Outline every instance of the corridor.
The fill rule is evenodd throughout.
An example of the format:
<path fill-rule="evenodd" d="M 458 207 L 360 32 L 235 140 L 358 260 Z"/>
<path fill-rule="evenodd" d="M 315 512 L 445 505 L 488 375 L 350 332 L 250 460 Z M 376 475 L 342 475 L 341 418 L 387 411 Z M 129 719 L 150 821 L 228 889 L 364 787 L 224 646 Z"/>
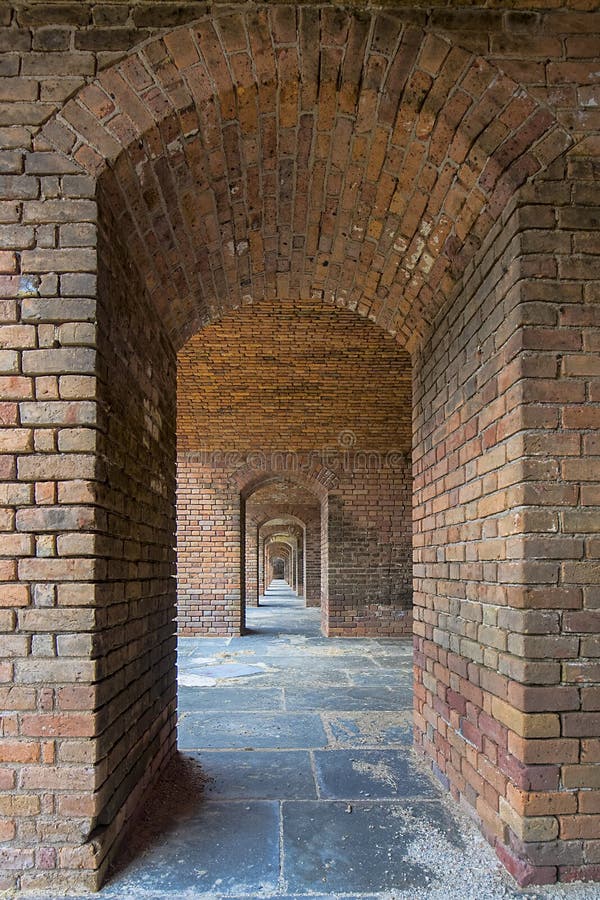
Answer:
<path fill-rule="evenodd" d="M 257 608 L 248 609 L 248 634 L 240 638 L 181 638 L 179 654 L 179 762 L 166 776 L 127 845 L 126 854 L 99 897 L 109 900 L 219 900 L 223 898 L 382 898 L 480 898 L 595 896 L 544 889 L 518 891 L 470 821 L 453 819 L 441 790 L 415 762 L 411 752 L 411 684 L 412 650 L 410 641 L 325 639 L 319 633 L 319 609 L 307 609 L 284 582 L 273 582 Z"/>

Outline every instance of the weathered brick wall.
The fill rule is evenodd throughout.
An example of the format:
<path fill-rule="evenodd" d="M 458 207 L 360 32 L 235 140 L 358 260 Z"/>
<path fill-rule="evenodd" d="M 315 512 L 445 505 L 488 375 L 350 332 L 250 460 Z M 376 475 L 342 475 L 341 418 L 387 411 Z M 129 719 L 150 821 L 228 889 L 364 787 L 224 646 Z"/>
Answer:
<path fill-rule="evenodd" d="M 248 304 L 205 328 L 185 344 L 178 354 L 178 450 L 195 451 L 221 459 L 228 458 L 232 467 L 250 456 L 257 466 L 269 466 L 272 456 L 306 452 L 314 454 L 314 459 L 341 469 L 352 450 L 401 453 L 410 449 L 411 436 L 410 407 L 411 377 L 410 357 L 389 336 L 349 310 L 323 304 L 322 300 L 277 300 Z"/>
<path fill-rule="evenodd" d="M 205 465 L 191 452 L 178 454 L 177 487 L 177 578 L 179 632 L 184 636 L 201 632 L 217 635 L 238 634 L 243 627 L 243 605 L 240 601 L 241 558 L 240 502 L 239 491 L 232 482 L 230 469 Z"/>
<path fill-rule="evenodd" d="M 453 396 L 469 421 L 492 379 L 481 358 L 481 384 L 467 379 L 475 364 L 471 356 L 449 368 L 439 364 L 439 346 L 461 348 L 451 315 L 427 338 L 440 307 L 461 284 L 457 316 L 485 302 L 465 268 L 524 181 L 536 178 L 568 145 L 597 132 L 598 14 L 576 2 L 549 10 L 552 0 L 536 0 L 528 9 L 407 6 L 359 15 L 333 8 L 241 7 L 238 14 L 192 2 L 49 3 L 30 1 L 0 7 L 0 313 L 2 317 L 2 560 L 3 644 L 11 655 L 0 666 L 6 707 L 0 797 L 2 886 L 94 885 L 96 867 L 116 834 L 117 818 L 97 849 L 85 838 L 99 809 L 94 789 L 103 758 L 130 720 L 104 725 L 97 673 L 103 664 L 104 607 L 94 599 L 108 577 L 102 559 L 120 559 L 94 496 L 106 462 L 88 434 L 109 412 L 96 409 L 96 333 L 97 273 L 93 202 L 100 181 L 138 274 L 176 348 L 202 326 L 250 300 L 309 297 L 368 315 L 414 352 L 427 339 L 420 361 L 417 430 L 424 472 L 444 463 L 425 456 L 445 434 L 422 424 L 454 415 Z M 494 513 L 496 467 L 484 472 L 475 458 L 419 487 L 419 506 L 432 502 L 419 527 L 442 557 L 419 548 L 419 663 L 427 675 L 417 689 L 427 749 L 486 820 L 488 830 L 522 867 L 522 878 L 596 876 L 598 863 L 593 839 L 598 763 L 596 577 L 595 472 L 594 295 L 597 226 L 591 192 L 598 165 L 584 155 L 536 201 L 536 230 L 551 232 L 552 246 L 526 252 L 517 245 L 491 255 L 527 261 L 511 294 L 506 282 L 496 296 L 520 298 L 515 309 L 548 318 L 533 324 L 550 344 L 533 346 L 526 321 L 515 326 L 514 364 L 525 369 L 532 350 L 544 375 L 535 377 L 538 391 L 559 386 L 556 403 L 505 393 L 522 425 L 515 434 L 516 505 L 505 515 Z M 431 516 L 457 514 L 443 506 L 462 472 L 484 492 L 466 503 L 486 530 L 502 520 L 522 530 L 473 540 L 507 558 L 447 559 L 472 541 L 443 541 Z M 328 593 L 327 524 L 338 501 L 333 492 L 324 502 L 324 599 Z M 76 555 L 96 526 L 98 555 Z M 142 390 L 145 378 L 132 359 L 131 391 Z M 467 642 L 483 627 L 484 661 Z M 459 566 L 472 596 L 454 597 Z M 502 726 L 483 736 L 480 709 Z M 548 535 L 563 551 L 557 563 L 546 555 Z M 553 205 L 552 226 L 541 228 L 543 203 Z M 550 464 L 545 474 L 525 480 L 547 454 Z M 495 654 L 509 658 L 510 672 L 494 671 Z M 168 718 L 172 696 L 167 678 L 161 706 Z M 488 434 L 491 461 L 504 440 Z M 198 17 L 199 28 L 166 31 Z M 95 762 L 73 762 L 83 746 Z M 509 773 L 499 750 L 506 736 Z M 141 53 L 124 51 L 151 37 Z M 155 493 L 156 511 L 165 511 L 164 497 Z M 104 728 L 107 741 L 89 739 Z"/>
<path fill-rule="evenodd" d="M 259 583 L 259 563 L 260 543 L 258 535 L 259 523 L 253 516 L 247 513 L 244 542 L 245 550 L 245 559 L 243 576 L 242 593 L 246 606 L 257 606 L 261 591 Z"/>
<path fill-rule="evenodd" d="M 103 843 L 109 847 L 123 824 L 130 797 L 137 800 L 176 746 L 175 601 L 173 533 L 175 528 L 175 474 L 176 356 L 141 282 L 109 208 L 100 197 L 99 211 L 98 328 L 97 399 L 104 414 L 98 440 L 100 461 L 96 500 L 99 512 L 94 546 L 98 561 L 96 597 L 98 633 L 93 655 L 99 655 L 97 694 L 99 732 L 96 787 L 97 829 L 108 828 L 111 837 Z"/>
<path fill-rule="evenodd" d="M 321 603 L 321 575 L 322 571 L 321 550 L 321 508 L 311 515 L 307 512 L 305 516 L 305 545 L 304 574 L 305 582 L 303 592 L 307 607 L 319 607 Z"/>
<path fill-rule="evenodd" d="M 91 223 L 96 215 L 88 178 L 69 174 L 72 167 L 46 153 L 30 156 L 31 175 L 23 177 L 32 203 L 21 215 L 38 217 L 41 247 L 22 259 L 33 275 L 9 276 L 2 286 L 13 298 L 2 300 L 3 332 L 2 362 L 10 373 L 3 380 L 3 493 L 6 526 L 15 526 L 14 538 L 2 536 L 3 605 L 15 608 L 4 613 L 14 637 L 2 636 L 4 705 L 2 759 L 6 765 L 0 796 L 2 840 L 16 839 L 17 848 L 3 847 L 0 856 L 8 872 L 1 884 L 10 887 L 21 870 L 20 886 L 33 890 L 70 883 L 94 887 L 107 854 L 147 784 L 175 747 L 174 608 L 173 584 L 175 356 L 104 207 L 98 241 L 98 300 L 96 304 L 95 237 Z M 55 202 L 34 199 L 43 193 L 60 193 L 60 185 L 73 199 Z"/>
<path fill-rule="evenodd" d="M 11 222 L 41 219 L 38 250 L 35 245 L 33 224 L 5 226 L 4 241 L 15 249 L 1 254 L 3 276 L 0 285 L 0 358 L 1 368 L 0 497 L 2 529 L 0 544 L 2 647 L 0 656 L 2 721 L 0 747 L 0 888 L 12 888 L 19 873 L 24 887 L 53 885 L 57 868 L 67 872 L 82 885 L 96 883 L 88 840 L 100 808 L 93 789 L 103 781 L 98 734 L 106 726 L 97 713 L 103 702 L 94 683 L 101 679 L 101 616 L 97 607 L 96 578 L 103 575 L 94 533 L 102 521 L 95 506 L 97 482 L 103 477 L 96 455 L 105 414 L 95 401 L 96 331 L 95 277 L 85 274 L 93 269 L 96 255 L 88 242 L 74 239 L 79 219 L 95 219 L 95 203 L 80 198 L 91 190 L 88 179 L 72 180 L 73 165 L 50 154 L 29 154 L 26 174 L 11 175 L 3 187 L 5 217 Z M 7 157 L 20 173 L 25 168 L 23 152 Z M 57 196 L 63 191 L 64 206 L 48 200 L 41 211 L 40 196 Z M 68 250 L 54 249 L 60 239 Z M 17 264 L 18 249 L 24 270 Z"/>
<path fill-rule="evenodd" d="M 440 318 L 415 370 L 415 465 L 416 515 L 415 614 L 417 680 L 415 725 L 418 742 L 455 793 L 473 805 L 502 860 L 521 880 L 538 882 L 597 877 L 598 689 L 597 540 L 593 539 L 599 499 L 595 484 L 598 325 L 597 233 L 590 229 L 598 202 L 596 160 L 575 154 L 553 166 L 539 183 L 525 189 L 505 213 L 477 267 L 467 273 L 462 291 Z"/>

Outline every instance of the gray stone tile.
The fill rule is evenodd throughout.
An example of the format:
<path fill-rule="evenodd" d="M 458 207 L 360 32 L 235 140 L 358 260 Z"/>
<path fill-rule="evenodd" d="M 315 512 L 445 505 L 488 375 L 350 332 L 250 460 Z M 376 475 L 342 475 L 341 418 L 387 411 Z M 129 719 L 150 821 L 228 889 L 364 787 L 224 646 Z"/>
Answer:
<path fill-rule="evenodd" d="M 408 749 L 401 750 L 335 750 L 314 752 L 315 767 L 320 796 L 324 799 L 356 800 L 375 799 L 393 799 L 401 797 L 437 798 L 440 794 L 429 778 L 416 766 Z"/>
<path fill-rule="evenodd" d="M 351 805 L 337 802 L 291 802 L 283 804 L 284 879 L 289 892 L 311 891 L 332 893 L 338 891 L 374 892 L 421 886 L 426 883 L 429 873 L 427 865 L 416 860 L 410 851 L 416 821 L 421 832 L 428 829 L 436 833 L 456 833 L 456 825 L 438 802 L 386 803 L 355 803 Z"/>
<path fill-rule="evenodd" d="M 280 668 L 273 671 L 268 671 L 260 677 L 260 687 L 295 687 L 302 676 L 302 671 L 298 668 Z M 344 670 L 329 671 L 325 669 L 319 672 L 312 671 L 310 679 L 311 687 L 319 688 L 323 687 L 351 685 L 351 678 Z M 248 681 L 243 682 L 239 680 L 240 687 L 248 685 Z"/>
<path fill-rule="evenodd" d="M 193 656 L 210 656 L 215 653 L 226 652 L 230 639 L 226 638 L 178 638 L 178 657 L 185 660 Z"/>
<path fill-rule="evenodd" d="M 251 704 L 253 711 L 264 711 L 283 710 L 283 696 L 281 688 L 271 687 L 257 687 L 255 682 L 251 689 L 251 698 L 242 686 L 219 685 L 205 688 L 180 687 L 178 693 L 178 700 L 180 713 L 187 712 L 215 711 L 230 712 L 246 712 Z"/>
<path fill-rule="evenodd" d="M 371 686 L 338 687 L 314 689 L 299 687 L 285 689 L 286 709 L 291 710 L 313 709 L 324 710 L 349 711 L 354 710 L 375 711 L 388 710 L 393 711 L 405 708 L 412 708 L 412 698 L 410 692 L 402 689 L 390 688 L 376 684 Z"/>
<path fill-rule="evenodd" d="M 305 680 L 310 671 L 309 681 L 312 681 L 313 675 L 326 673 L 332 676 L 334 684 L 338 673 L 364 670 L 365 664 L 364 656 L 352 656 L 316 654 L 306 651 L 284 655 L 279 653 L 275 654 L 265 654 L 259 658 L 269 666 L 285 671 L 293 670 Z"/>
<path fill-rule="evenodd" d="M 394 654 L 374 654 L 373 656 L 375 667 L 388 668 L 397 668 L 400 663 L 406 664 L 409 662 L 405 656 L 392 653 Z M 408 658 L 412 660 L 412 657 Z"/>
<path fill-rule="evenodd" d="M 343 900 L 392 900 L 387 894 L 384 898 L 381 894 L 374 895 L 361 893 L 360 896 L 355 894 L 347 893 L 340 894 L 336 892 L 335 896 L 331 893 L 323 894 L 306 893 L 282 894 L 275 895 L 277 900 L 332 900 L 333 897 Z M 228 897 L 227 900 L 264 900 L 264 897 Z"/>
<path fill-rule="evenodd" d="M 402 747 L 411 745 L 413 736 L 412 713 L 408 711 L 385 712 L 353 712 L 337 714 L 333 712 L 323 713 L 321 717 L 327 732 L 330 746 L 364 748 Z"/>
<path fill-rule="evenodd" d="M 412 709 L 412 692 L 410 688 L 410 683 L 412 680 L 412 665 L 405 667 L 399 666 L 395 668 L 380 668 L 373 672 L 374 666 L 368 671 L 353 671 L 349 672 L 349 678 L 352 684 L 360 687 L 369 688 L 390 688 L 402 691 L 403 696 L 403 700 L 409 701 Z"/>
<path fill-rule="evenodd" d="M 215 897 L 221 894 L 261 894 L 273 892 L 278 887 L 279 867 L 279 806 L 275 802 L 251 801 L 239 803 L 206 802 L 193 816 L 173 825 L 164 839 L 158 839 L 135 859 L 123 862 L 121 868 L 102 893 L 107 898 L 117 897 L 121 900 L 148 900 L 152 897 Z"/>
<path fill-rule="evenodd" d="M 246 749 L 314 748 L 322 747 L 328 742 L 321 720 L 317 715 L 276 713 L 230 713 L 226 714 L 212 713 L 184 713 L 180 718 L 178 726 L 179 746 L 181 750 L 198 749 Z"/>
<path fill-rule="evenodd" d="M 310 756 L 307 751 L 284 750 L 280 751 L 207 751 L 191 754 L 199 763 L 208 780 L 205 791 L 206 799 L 316 799 L 317 797 Z"/>

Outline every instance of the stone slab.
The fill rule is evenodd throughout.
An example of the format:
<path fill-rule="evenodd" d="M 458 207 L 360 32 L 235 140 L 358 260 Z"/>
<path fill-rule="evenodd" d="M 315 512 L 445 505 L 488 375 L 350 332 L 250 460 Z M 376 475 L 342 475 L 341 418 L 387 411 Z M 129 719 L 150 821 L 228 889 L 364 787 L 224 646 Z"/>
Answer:
<path fill-rule="evenodd" d="M 410 848 L 416 834 L 445 832 L 455 834 L 456 828 L 442 805 L 436 802 L 388 803 L 348 803 L 330 802 L 283 803 L 283 842 L 284 854 L 283 875 L 289 893 L 351 891 L 372 893 L 423 886 L 432 877 L 426 861 L 421 862 Z"/>
<path fill-rule="evenodd" d="M 368 799 L 395 799 L 401 797 L 435 798 L 439 796 L 432 782 L 415 764 L 408 749 L 401 750 L 345 750 L 315 751 L 314 755 L 316 776 L 321 799 L 334 799 L 361 800 Z"/>
<path fill-rule="evenodd" d="M 199 763 L 208 780 L 205 790 L 206 799 L 317 799 L 316 789 L 309 752 L 289 750 L 275 751 L 259 751 L 204 751 L 192 754 Z"/>
<path fill-rule="evenodd" d="M 402 747 L 411 745 L 413 735 L 412 716 L 409 711 L 381 711 L 375 712 L 322 713 L 322 717 L 329 739 L 329 746 L 366 748 Z"/>
<path fill-rule="evenodd" d="M 380 685 L 339 687 L 313 689 L 300 687 L 286 688 L 286 709 L 291 710 L 316 709 L 321 710 L 349 711 L 353 710 L 376 711 L 388 710 L 393 711 L 404 708 L 410 708 L 412 704 L 411 694 L 406 690 L 385 687 Z"/>
<path fill-rule="evenodd" d="M 178 724 L 179 748 L 183 750 L 194 749 L 280 749 L 285 748 L 298 749 L 324 747 L 328 740 L 319 716 L 310 714 L 260 713 L 239 713 L 231 712 L 224 715 L 217 713 L 195 713 L 183 714 Z"/>
<path fill-rule="evenodd" d="M 125 865 L 104 888 L 101 896 L 121 900 L 148 900 L 152 897 L 194 898 L 203 896 L 216 897 L 222 894 L 269 894 L 277 889 L 279 873 L 279 806 L 276 802 L 251 801 L 247 802 L 206 802 L 190 817 L 173 825 L 162 839 L 157 839 L 144 853 Z"/>
<path fill-rule="evenodd" d="M 216 684 L 214 688 L 200 689 L 189 687 L 180 687 L 178 692 L 180 713 L 187 712 L 214 711 L 219 712 L 246 712 L 250 706 L 255 711 L 268 711 L 283 710 L 283 696 L 281 688 L 271 687 L 256 687 L 255 681 L 250 695 L 239 686 L 222 685 Z"/>

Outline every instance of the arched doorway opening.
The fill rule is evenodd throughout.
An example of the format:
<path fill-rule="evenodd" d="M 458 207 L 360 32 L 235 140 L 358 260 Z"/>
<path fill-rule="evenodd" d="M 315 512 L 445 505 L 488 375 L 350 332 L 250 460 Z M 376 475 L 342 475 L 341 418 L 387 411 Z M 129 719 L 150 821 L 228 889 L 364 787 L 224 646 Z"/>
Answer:
<path fill-rule="evenodd" d="M 271 564 L 272 580 L 288 580 L 289 576 L 286 571 L 286 562 L 289 566 L 289 559 L 287 559 L 283 556 L 279 555 L 273 555 L 271 558 Z"/>
<path fill-rule="evenodd" d="M 21 403 L 10 478 L 18 567 L 7 568 L 17 627 L 14 672 L 35 693 L 35 791 L 49 774 L 44 739 L 71 737 L 74 745 L 51 773 L 58 806 L 50 859 L 60 844 L 64 878 L 94 886 L 132 810 L 174 748 L 175 351 L 207 324 L 258 301 L 310 299 L 328 309 L 344 309 L 376 323 L 412 353 L 414 381 L 416 724 L 418 745 L 455 794 L 472 806 L 503 861 L 523 879 L 542 880 L 584 863 L 569 840 L 558 839 L 564 865 L 552 861 L 563 809 L 590 783 L 587 740 L 597 740 L 597 725 L 579 694 L 581 677 L 592 688 L 589 596 L 596 567 L 588 514 L 598 503 L 578 454 L 592 453 L 585 402 L 594 402 L 595 257 L 574 237 L 577 199 L 594 195 L 595 148 L 589 142 L 564 155 L 572 141 L 548 104 L 454 39 L 406 24 L 401 15 L 283 8 L 224 13 L 152 39 L 109 68 L 64 105 L 35 140 L 56 194 L 43 197 L 45 222 L 37 248 L 15 248 L 20 269 L 8 276 L 20 329 L 12 338 L 23 370 L 5 388 L 8 403 Z M 227 560 L 213 593 L 215 623 L 242 625 L 238 577 L 232 589 Z M 39 203 L 41 175 L 29 171 L 15 186 L 21 202 Z M 328 590 L 337 565 L 325 541 L 329 611 L 339 601 L 337 627 L 343 628 L 342 601 Z M 232 528 L 239 551 L 239 508 L 233 505 L 211 531 Z M 540 783 L 558 798 L 542 815 L 534 797 Z M 329 492 L 328 523 L 342 525 L 335 492 Z M 51 654 L 42 669 L 31 653 L 32 637 Z M 42 703 L 48 682 L 56 686 L 51 721 Z M 99 248 L 78 245 L 96 224 Z M 24 884 L 34 856 L 23 847 Z M 73 765 L 88 762 L 74 790 Z M 560 709 L 542 699 L 549 685 Z M 44 831 L 42 807 L 30 814 Z"/>
<path fill-rule="evenodd" d="M 260 598 L 265 595 L 268 585 L 267 581 L 269 566 L 264 564 L 269 554 L 273 556 L 272 544 L 280 537 L 285 541 L 293 545 L 295 552 L 295 558 L 290 586 L 296 594 L 305 599 L 305 592 L 307 561 L 306 524 L 288 517 L 281 519 L 272 519 L 259 527 L 257 542 L 258 577 L 257 585 L 258 591 L 257 603 L 260 603 Z M 311 567 L 315 566 L 317 561 L 311 559 Z"/>
<path fill-rule="evenodd" d="M 254 483 L 250 492 L 242 491 L 242 519 L 245 523 L 242 536 L 242 557 L 245 562 L 242 575 L 242 595 L 250 606 L 260 605 L 274 576 L 272 570 L 272 559 L 276 543 L 284 542 L 290 549 L 284 552 L 289 558 L 284 578 L 292 590 L 309 606 L 319 606 L 321 599 L 321 549 L 322 533 L 321 516 L 325 497 L 322 491 L 294 478 L 292 473 L 278 477 L 269 474 L 261 481 Z"/>

